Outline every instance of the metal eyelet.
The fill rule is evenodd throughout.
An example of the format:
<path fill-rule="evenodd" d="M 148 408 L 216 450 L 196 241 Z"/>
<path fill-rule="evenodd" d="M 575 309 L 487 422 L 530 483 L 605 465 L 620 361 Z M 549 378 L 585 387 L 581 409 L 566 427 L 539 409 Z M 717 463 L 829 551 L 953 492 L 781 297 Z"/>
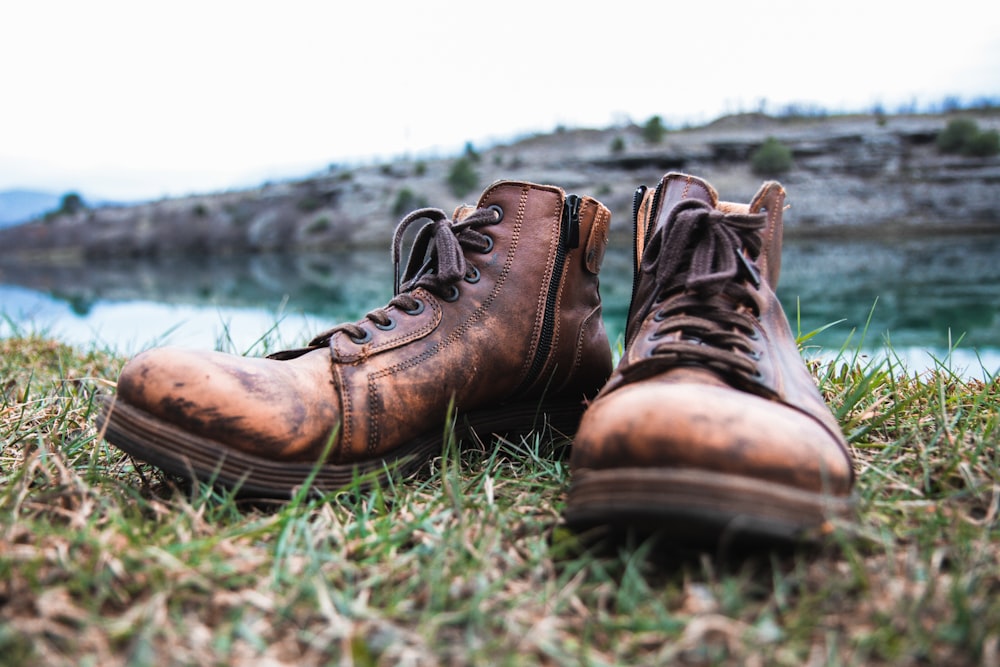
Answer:
<path fill-rule="evenodd" d="M 487 242 L 487 247 L 479 251 L 482 254 L 487 254 L 491 252 L 494 248 L 494 242 L 492 237 L 487 234 L 483 234 Z"/>
<path fill-rule="evenodd" d="M 474 284 L 479 282 L 481 277 L 480 271 L 474 266 L 470 266 L 469 270 L 466 274 L 464 278 L 465 281 L 470 284 Z"/>
<path fill-rule="evenodd" d="M 449 302 L 454 302 L 458 300 L 460 293 L 458 287 L 454 285 L 450 285 L 450 289 L 449 293 L 441 297 L 444 301 Z"/>
<path fill-rule="evenodd" d="M 502 208 L 498 205 L 494 204 L 489 206 L 488 210 L 496 212 L 497 219 L 494 224 L 498 223 L 503 220 L 504 216 L 504 212 Z"/>
<path fill-rule="evenodd" d="M 424 312 L 425 308 L 425 304 L 422 300 L 418 299 L 414 299 L 417 304 L 415 308 L 411 309 L 404 309 L 403 312 L 411 316 L 415 316 L 420 314 Z"/>
<path fill-rule="evenodd" d="M 363 330 L 365 335 L 359 338 L 352 336 L 349 337 L 352 342 L 358 345 L 362 345 L 371 341 L 373 337 L 371 331 L 367 330 Z"/>
<path fill-rule="evenodd" d="M 667 314 L 662 310 L 657 310 L 654 315 L 653 320 L 657 322 L 662 322 L 667 318 Z"/>
<path fill-rule="evenodd" d="M 375 323 L 376 328 L 382 331 L 388 331 L 392 330 L 396 328 L 397 323 L 395 319 L 390 317 L 387 323 L 383 325 L 384 324 Z"/>

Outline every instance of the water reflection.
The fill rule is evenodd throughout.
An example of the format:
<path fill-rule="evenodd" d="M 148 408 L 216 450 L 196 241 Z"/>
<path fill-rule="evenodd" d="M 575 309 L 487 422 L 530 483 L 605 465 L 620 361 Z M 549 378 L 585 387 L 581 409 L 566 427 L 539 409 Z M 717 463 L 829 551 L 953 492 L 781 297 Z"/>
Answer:
<path fill-rule="evenodd" d="M 863 330 L 870 315 L 869 337 L 877 344 L 882 336 L 889 336 L 893 345 L 943 347 L 963 336 L 963 347 L 1000 348 L 1000 236 L 965 238 L 900 239 L 895 241 L 801 242 L 790 244 L 786 251 L 778 293 L 792 320 L 795 316 L 796 301 L 801 305 L 804 332 L 841 319 L 847 320 L 818 338 L 827 345 L 837 345 L 852 328 Z"/>
<path fill-rule="evenodd" d="M 221 347 L 244 352 L 278 323 L 275 344 L 297 345 L 317 331 L 337 322 L 354 320 L 391 298 L 392 268 L 386 250 L 356 250 L 315 255 L 268 255 L 187 259 L 177 257 L 145 262 L 73 264 L 0 264 L 0 309 L 7 319 L 0 323 L 0 335 L 20 327 L 43 329 L 70 342 L 85 344 L 95 340 L 126 353 L 163 342 L 201 347 Z M 828 349 L 839 348 L 855 328 L 854 347 L 869 319 L 866 347 L 879 348 L 887 336 L 897 350 L 928 349 L 939 355 L 963 335 L 961 346 L 970 356 L 974 347 L 987 355 L 988 365 L 1000 354 L 1000 237 L 945 238 L 880 241 L 788 240 L 783 254 L 782 277 L 778 292 L 794 328 L 806 332 L 843 320 L 811 341 Z M 613 340 L 622 334 L 631 292 L 631 254 L 628 248 L 613 248 L 608 251 L 601 277 L 606 322 Z"/>

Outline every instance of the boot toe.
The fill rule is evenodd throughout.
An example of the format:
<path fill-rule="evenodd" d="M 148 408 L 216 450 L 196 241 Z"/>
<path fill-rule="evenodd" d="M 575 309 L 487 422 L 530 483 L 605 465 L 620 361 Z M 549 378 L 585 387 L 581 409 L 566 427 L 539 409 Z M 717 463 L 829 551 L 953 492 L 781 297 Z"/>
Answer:
<path fill-rule="evenodd" d="M 783 403 L 709 384 L 674 384 L 667 381 L 648 381 L 621 388 L 598 400 L 585 414 L 572 449 L 572 469 L 605 470 L 619 468 L 656 468 L 696 470 L 751 478 L 812 492 L 845 495 L 849 492 L 852 476 L 850 463 L 837 438 L 812 417 Z"/>
<path fill-rule="evenodd" d="M 118 382 L 118 400 L 151 416 L 195 436 L 207 438 L 247 453 L 272 459 L 293 460 L 315 459 L 338 424 L 339 412 L 336 396 L 330 386 L 328 354 L 322 349 L 295 363 L 173 348 L 157 348 L 138 355 L 125 366 Z"/>

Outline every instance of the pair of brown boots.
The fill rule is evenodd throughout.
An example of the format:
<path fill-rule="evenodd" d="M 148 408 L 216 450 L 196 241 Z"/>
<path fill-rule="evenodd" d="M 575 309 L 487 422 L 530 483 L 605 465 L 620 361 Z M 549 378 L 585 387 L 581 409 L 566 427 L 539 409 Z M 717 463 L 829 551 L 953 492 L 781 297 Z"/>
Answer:
<path fill-rule="evenodd" d="M 100 420 L 107 440 L 130 454 L 180 476 L 210 481 L 252 495 L 287 497 L 309 478 L 317 490 L 339 489 L 361 475 L 413 471 L 439 452 L 452 405 L 459 437 L 470 428 L 481 435 L 524 433 L 545 425 L 574 437 L 570 462 L 573 477 L 564 515 L 571 526 L 634 525 L 672 530 L 681 541 L 736 533 L 785 538 L 815 529 L 847 507 L 854 476 L 848 446 L 801 358 L 774 290 L 779 275 L 784 191 L 778 183 L 765 183 L 749 205 L 720 202 L 714 188 L 698 178 L 671 172 L 653 189 L 636 191 L 634 284 L 623 357 L 615 370 L 602 319 L 598 275 L 607 243 L 610 211 L 595 199 L 568 194 L 558 187 L 499 181 L 486 190 L 475 207 L 460 207 L 451 219 L 439 209 L 418 210 L 401 221 L 393 240 L 396 296 L 358 322 L 338 325 L 314 338 L 307 347 L 258 358 L 166 348 L 145 351 L 127 364 Z M 414 222 L 428 220 L 417 235 L 401 277 L 399 273 L 403 232 Z"/>

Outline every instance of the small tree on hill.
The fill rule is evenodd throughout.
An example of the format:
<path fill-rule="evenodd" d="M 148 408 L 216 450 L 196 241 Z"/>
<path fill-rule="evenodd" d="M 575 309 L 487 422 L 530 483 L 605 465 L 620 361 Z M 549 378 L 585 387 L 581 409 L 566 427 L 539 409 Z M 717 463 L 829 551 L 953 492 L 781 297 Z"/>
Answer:
<path fill-rule="evenodd" d="M 755 174 L 763 176 L 776 176 L 790 170 L 793 164 L 791 150 L 774 137 L 768 137 L 764 142 L 751 156 L 751 168 Z"/>
<path fill-rule="evenodd" d="M 666 129 L 663 123 L 662 118 L 658 115 L 654 115 L 648 119 L 642 128 L 642 136 L 647 143 L 656 144 L 660 143 L 666 133 Z"/>
<path fill-rule="evenodd" d="M 74 214 L 86 208 L 84 201 L 78 193 L 74 192 L 68 192 L 62 196 L 57 214 Z"/>
<path fill-rule="evenodd" d="M 475 149 L 471 141 L 467 141 L 464 148 L 464 156 L 472 162 L 477 163 L 481 161 L 481 156 Z"/>
<path fill-rule="evenodd" d="M 958 118 L 950 121 L 945 128 L 937 136 L 936 143 L 938 148 L 942 153 L 955 154 L 978 157 L 988 157 L 1000 153 L 1000 134 L 995 130 L 981 131 L 976 121 L 968 118 Z"/>
<path fill-rule="evenodd" d="M 996 130 L 986 130 L 978 133 L 965 147 L 965 154 L 977 157 L 988 157 L 1000 154 L 1000 133 Z"/>
<path fill-rule="evenodd" d="M 462 197 L 477 187 L 479 181 L 479 177 L 473 166 L 472 161 L 467 157 L 462 157 L 455 161 L 452 166 L 447 177 L 447 183 L 453 194 L 458 197 Z"/>
<path fill-rule="evenodd" d="M 936 144 L 939 150 L 944 153 L 963 153 L 966 145 L 970 143 L 979 132 L 978 124 L 973 120 L 968 118 L 957 118 L 950 121 L 945 128 L 937 135 Z"/>
<path fill-rule="evenodd" d="M 398 191 L 393 207 L 393 214 L 397 216 L 401 216 L 411 211 L 428 206 L 427 198 L 417 194 L 411 189 L 405 186 Z"/>

